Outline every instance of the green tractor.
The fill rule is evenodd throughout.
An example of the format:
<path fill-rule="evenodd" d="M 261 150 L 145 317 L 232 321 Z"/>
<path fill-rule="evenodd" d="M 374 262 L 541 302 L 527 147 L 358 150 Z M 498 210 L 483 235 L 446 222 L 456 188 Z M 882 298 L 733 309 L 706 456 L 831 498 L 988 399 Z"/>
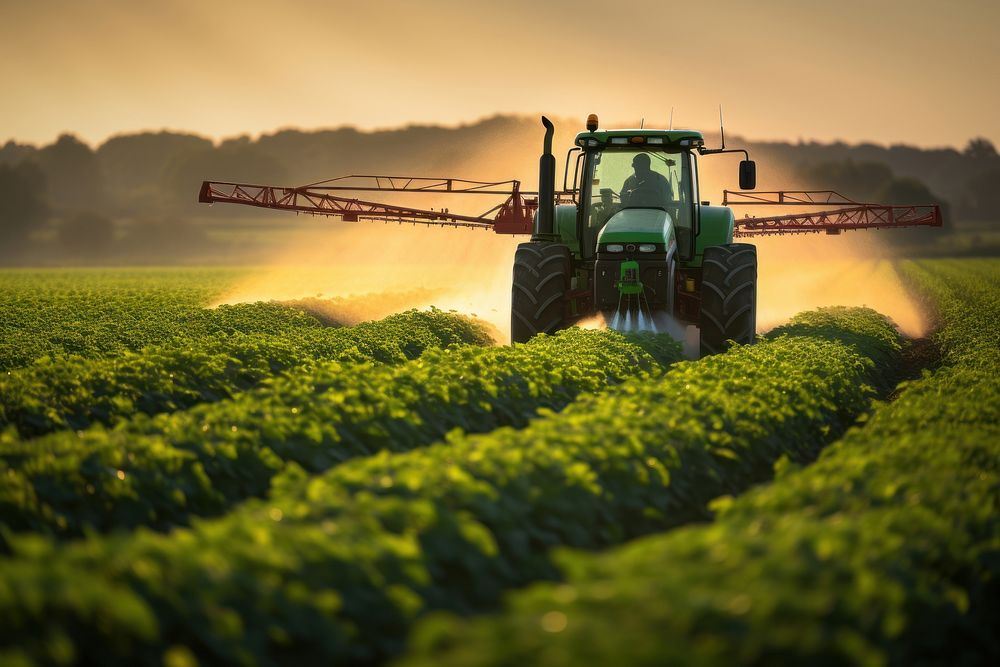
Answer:
<path fill-rule="evenodd" d="M 757 171 L 744 150 L 705 149 L 702 133 L 686 130 L 599 130 L 596 116 L 589 116 L 586 131 L 577 135 L 566 161 L 566 182 L 571 162 L 575 165 L 572 188 L 564 181 L 564 193 L 557 204 L 555 194 L 555 160 L 551 150 L 553 126 L 545 117 L 544 150 L 540 160 L 539 205 L 531 240 L 518 246 L 513 265 L 511 339 L 520 343 L 539 333 L 551 333 L 600 312 L 614 328 L 653 328 L 666 316 L 681 324 L 699 327 L 702 355 L 724 351 L 728 341 L 753 343 L 756 328 L 757 254 L 754 245 L 733 242 L 735 217 L 730 207 L 709 205 L 699 198 L 697 156 L 727 152 L 744 153 L 739 169 L 740 189 L 754 189 Z"/>
<path fill-rule="evenodd" d="M 723 192 L 723 206 L 711 206 L 699 196 L 697 157 L 723 153 L 742 153 L 738 186 L 744 191 L 756 188 L 756 168 L 745 149 L 727 150 L 723 131 L 721 148 L 706 149 L 701 132 L 671 129 L 599 130 L 597 117 L 592 114 L 567 155 L 562 191 L 556 193 L 551 121 L 542 117 L 545 132 L 537 201 L 526 198 L 518 180 L 491 182 L 412 176 L 350 175 L 295 187 L 204 180 L 197 198 L 201 203 L 227 203 L 338 218 L 348 222 L 382 221 L 491 230 L 498 234 L 531 234 L 530 242 L 519 244 L 513 261 L 511 341 L 522 342 L 539 333 L 551 333 L 599 314 L 614 328 L 629 330 L 698 326 L 701 355 L 723 352 L 729 341 L 753 343 L 756 327 L 757 257 L 754 245 L 733 242 L 735 236 L 812 233 L 838 234 L 844 231 L 942 225 L 940 205 L 888 205 L 856 202 L 830 190 L 754 192 Z M 357 192 L 506 195 L 505 202 L 478 216 L 360 199 L 342 193 Z M 727 203 L 742 205 L 840 207 L 835 210 L 736 219 Z M 572 185 L 568 184 L 571 164 L 574 168 Z"/>

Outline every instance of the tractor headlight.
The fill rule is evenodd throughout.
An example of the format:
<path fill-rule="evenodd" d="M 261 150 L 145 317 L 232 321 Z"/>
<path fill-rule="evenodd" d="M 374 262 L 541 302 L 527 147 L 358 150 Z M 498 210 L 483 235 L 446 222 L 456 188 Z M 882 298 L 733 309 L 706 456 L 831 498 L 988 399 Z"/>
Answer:
<path fill-rule="evenodd" d="M 607 244 L 606 247 L 606 251 L 612 253 L 620 253 L 624 251 L 624 246 L 621 244 Z"/>
<path fill-rule="evenodd" d="M 649 144 L 663 144 L 664 142 L 663 137 L 650 137 L 645 140 Z"/>
<path fill-rule="evenodd" d="M 640 244 L 638 248 L 640 252 L 651 253 L 656 251 L 656 244 Z"/>
<path fill-rule="evenodd" d="M 626 137 L 614 137 L 610 139 L 610 143 L 616 145 L 626 145 L 629 143 L 629 139 Z"/>

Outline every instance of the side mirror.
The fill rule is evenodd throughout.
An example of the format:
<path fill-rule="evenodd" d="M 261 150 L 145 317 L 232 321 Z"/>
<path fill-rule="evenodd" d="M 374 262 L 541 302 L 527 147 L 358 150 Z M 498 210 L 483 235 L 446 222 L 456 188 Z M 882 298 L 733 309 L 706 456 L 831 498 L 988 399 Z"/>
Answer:
<path fill-rule="evenodd" d="M 756 186 L 756 166 L 754 161 L 750 160 L 744 160 L 739 163 L 739 186 L 741 190 L 753 190 Z"/>

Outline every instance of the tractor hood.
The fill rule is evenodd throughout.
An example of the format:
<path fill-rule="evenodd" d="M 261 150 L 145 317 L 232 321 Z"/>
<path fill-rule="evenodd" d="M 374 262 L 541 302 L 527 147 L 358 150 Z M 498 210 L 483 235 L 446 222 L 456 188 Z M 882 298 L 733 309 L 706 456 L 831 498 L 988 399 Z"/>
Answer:
<path fill-rule="evenodd" d="M 657 243 L 668 247 L 674 239 L 674 228 L 671 216 L 665 210 L 653 208 L 626 208 L 613 215 L 598 234 L 598 244 L 615 243 Z"/>

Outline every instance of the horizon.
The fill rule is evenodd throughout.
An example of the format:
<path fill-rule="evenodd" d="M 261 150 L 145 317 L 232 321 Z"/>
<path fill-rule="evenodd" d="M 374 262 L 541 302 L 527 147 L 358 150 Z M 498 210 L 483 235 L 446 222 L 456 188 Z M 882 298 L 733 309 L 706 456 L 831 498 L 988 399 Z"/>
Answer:
<path fill-rule="evenodd" d="M 453 130 L 476 126 L 496 119 L 528 120 L 539 118 L 544 114 L 516 113 L 498 113 L 485 114 L 475 119 L 461 120 L 453 123 L 408 121 L 395 125 L 366 127 L 351 123 L 325 126 L 307 127 L 288 125 L 251 132 L 239 132 L 220 136 L 194 130 L 172 127 L 125 129 L 95 139 L 73 130 L 61 130 L 48 139 L 40 141 L 25 140 L 15 137 L 0 138 L 0 147 L 10 144 L 39 148 L 53 144 L 63 135 L 70 135 L 95 150 L 112 139 L 147 134 L 158 134 L 162 133 L 197 137 L 211 141 L 215 147 L 225 142 L 247 137 L 251 141 L 289 131 L 308 134 L 352 130 L 362 134 L 373 134 L 423 128 Z M 752 144 L 771 144 L 782 143 L 792 145 L 827 145 L 842 144 L 851 146 L 872 145 L 884 148 L 901 147 L 913 147 L 925 150 L 955 150 L 960 152 L 974 139 L 985 138 L 1000 147 L 1000 142 L 982 134 L 972 133 L 965 140 L 955 144 L 922 144 L 903 141 L 884 141 L 864 138 L 852 140 L 842 138 L 824 139 L 800 137 L 784 137 L 750 138 L 726 122 L 727 141 L 740 140 Z M 678 124 L 674 122 L 676 129 L 688 129 L 701 132 L 707 137 L 718 134 L 718 124 L 707 129 L 690 125 Z M 579 132 L 585 131 L 583 119 L 552 118 L 556 126 L 575 121 L 579 126 Z M 640 125 L 636 122 L 631 126 L 625 123 L 606 123 L 601 119 L 602 128 L 631 129 Z M 657 126 L 646 121 L 646 130 Z"/>

